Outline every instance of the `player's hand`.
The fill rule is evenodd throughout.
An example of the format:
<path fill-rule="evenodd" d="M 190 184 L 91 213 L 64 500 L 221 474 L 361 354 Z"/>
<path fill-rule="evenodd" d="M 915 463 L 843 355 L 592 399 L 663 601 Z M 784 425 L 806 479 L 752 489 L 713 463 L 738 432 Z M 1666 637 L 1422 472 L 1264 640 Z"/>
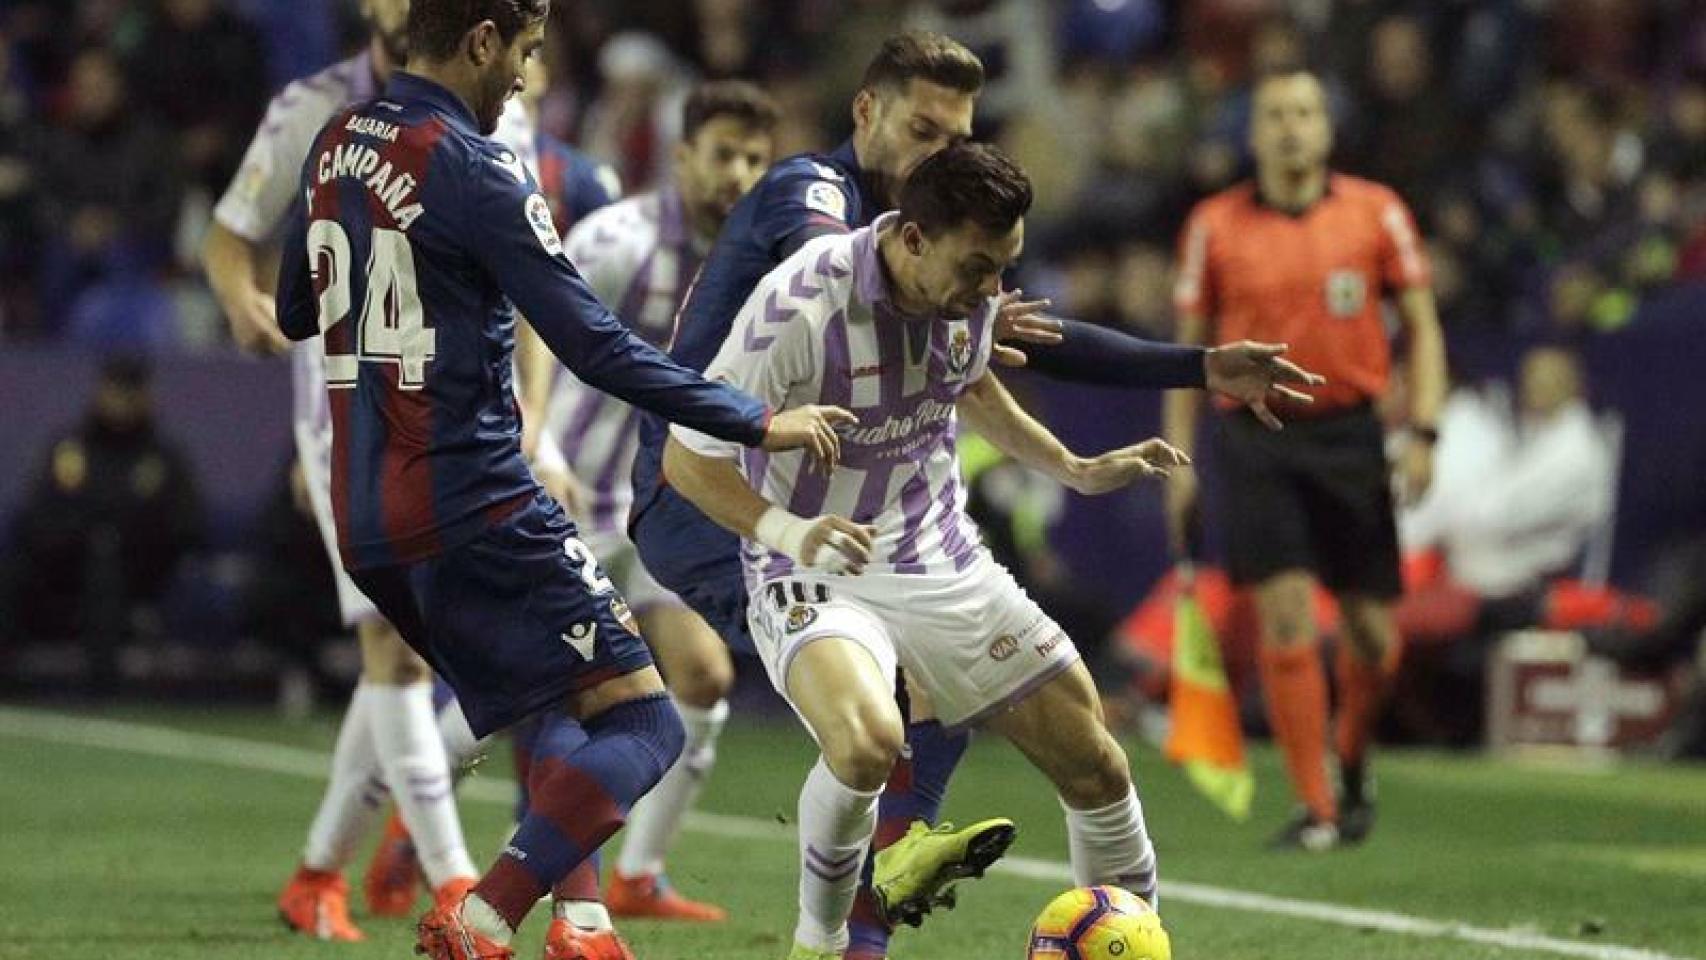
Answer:
<path fill-rule="evenodd" d="M 1198 477 L 1194 471 L 1178 471 L 1171 474 L 1166 482 L 1164 499 L 1169 545 L 1176 559 L 1191 559 L 1190 545 L 1195 538 L 1197 525 L 1200 519 L 1200 489 Z"/>
<path fill-rule="evenodd" d="M 815 519 L 806 533 L 801 550 L 801 562 L 810 567 L 836 573 L 860 574 L 872 558 L 875 535 L 875 528 L 855 523 L 837 515 L 824 515 Z"/>
<path fill-rule="evenodd" d="M 1397 469 L 1401 502 L 1406 506 L 1413 506 L 1421 500 L 1431 485 L 1434 469 L 1433 460 L 1434 446 L 1431 442 L 1412 438 L 1403 448 L 1398 460 Z"/>
<path fill-rule="evenodd" d="M 1130 446 L 1109 451 L 1091 459 L 1075 458 L 1064 480 L 1074 490 L 1085 495 L 1096 495 L 1119 489 L 1144 478 L 1169 476 L 1173 467 L 1188 466 L 1191 461 L 1187 455 L 1158 437 Z"/>
<path fill-rule="evenodd" d="M 763 449 L 774 452 L 804 448 L 827 470 L 831 470 L 840 462 L 840 439 L 835 430 L 838 426 L 857 424 L 857 419 L 851 412 L 838 407 L 819 405 L 804 405 L 774 414 L 762 444 Z"/>
<path fill-rule="evenodd" d="M 276 299 L 273 295 L 259 289 L 251 288 L 243 291 L 230 301 L 222 303 L 234 341 L 245 351 L 269 356 L 285 353 L 290 349 L 291 343 L 278 327 Z"/>
<path fill-rule="evenodd" d="M 577 478 L 569 471 L 552 467 L 543 467 L 535 463 L 533 468 L 536 476 L 547 493 L 561 505 L 570 518 L 578 523 L 588 519 L 588 498 L 583 487 Z"/>
<path fill-rule="evenodd" d="M 1297 403 L 1313 403 L 1313 398 L 1291 386 L 1318 386 L 1326 383 L 1325 378 L 1309 372 L 1282 358 L 1288 345 L 1242 341 L 1208 350 L 1205 357 L 1205 376 L 1207 389 L 1231 398 L 1247 406 L 1264 425 L 1273 430 L 1282 429 L 1282 424 L 1268 407 L 1268 400 L 1277 397 Z"/>
<path fill-rule="evenodd" d="M 1042 315 L 1041 311 L 1052 305 L 1048 299 L 1027 301 L 1022 299 L 1024 291 L 1016 289 L 1001 293 L 994 323 L 992 359 L 1003 366 L 1022 367 L 1029 360 L 1023 351 L 1015 347 L 1005 345 L 1005 341 L 1016 340 L 1021 342 L 1049 345 L 1060 343 L 1063 338 L 1061 321 Z"/>

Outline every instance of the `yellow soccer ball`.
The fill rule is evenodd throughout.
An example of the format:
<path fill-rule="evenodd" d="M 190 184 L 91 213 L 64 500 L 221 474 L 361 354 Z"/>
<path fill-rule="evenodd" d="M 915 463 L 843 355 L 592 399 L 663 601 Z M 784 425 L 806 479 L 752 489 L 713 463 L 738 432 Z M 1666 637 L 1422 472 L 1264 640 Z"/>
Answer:
<path fill-rule="evenodd" d="M 1171 960 L 1170 941 L 1158 915 L 1142 897 L 1116 887 L 1101 886 L 1070 890 L 1054 899 L 1039 915 L 1031 932 L 1027 956 L 1031 960 Z"/>

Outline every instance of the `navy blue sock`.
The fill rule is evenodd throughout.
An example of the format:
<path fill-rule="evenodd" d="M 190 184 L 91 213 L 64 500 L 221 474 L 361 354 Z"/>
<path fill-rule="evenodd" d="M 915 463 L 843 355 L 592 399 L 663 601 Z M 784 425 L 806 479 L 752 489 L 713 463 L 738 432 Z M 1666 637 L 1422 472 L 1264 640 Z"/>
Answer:
<path fill-rule="evenodd" d="M 548 715 L 534 744 L 529 786 L 529 806 L 513 840 L 474 891 L 515 929 L 536 901 L 598 849 L 622 825 L 632 804 L 656 784 L 678 757 L 686 740 L 682 722 L 667 695 L 660 695 L 623 702 L 578 725 L 560 714 Z"/>

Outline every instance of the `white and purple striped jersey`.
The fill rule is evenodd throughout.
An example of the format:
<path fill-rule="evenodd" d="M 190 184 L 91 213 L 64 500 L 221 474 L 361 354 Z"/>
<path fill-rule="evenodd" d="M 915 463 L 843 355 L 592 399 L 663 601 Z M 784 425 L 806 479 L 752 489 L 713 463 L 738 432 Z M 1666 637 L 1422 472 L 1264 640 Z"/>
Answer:
<path fill-rule="evenodd" d="M 664 346 L 672 334 L 676 312 L 702 261 L 705 246 L 694 239 L 679 193 L 672 187 L 605 206 L 578 222 L 565 239 L 566 253 L 599 298 L 629 327 L 653 345 Z M 588 495 L 588 516 L 574 518 L 582 529 L 600 533 L 624 533 L 633 496 L 631 473 L 639 438 L 640 412 L 621 400 L 589 386 L 565 368 L 558 368 L 547 407 L 545 432 L 558 441 L 569 468 Z"/>
<path fill-rule="evenodd" d="M 846 407 L 858 417 L 858 424 L 841 432 L 842 462 L 831 476 L 812 465 L 801 450 L 775 454 L 743 449 L 677 426 L 674 435 L 696 453 L 739 461 L 744 475 L 765 498 L 804 518 L 833 513 L 876 527 L 875 551 L 866 573 L 950 573 L 967 568 L 982 549 L 976 527 L 964 511 L 966 497 L 955 452 L 956 400 L 988 368 L 994 300 L 966 319 L 906 315 L 893 304 L 877 251 L 876 235 L 895 216 L 890 212 L 860 231 L 812 240 L 763 279 L 737 316 L 731 334 L 705 374 L 742 388 L 777 409 L 815 403 Z M 742 547 L 749 585 L 791 574 L 793 562 L 749 540 Z"/>
<path fill-rule="evenodd" d="M 380 88 L 373 69 L 371 50 L 364 51 L 310 76 L 292 81 L 273 97 L 236 174 L 214 209 L 214 220 L 234 234 L 256 244 L 276 243 L 292 205 L 298 201 L 300 171 L 315 136 L 336 113 L 353 104 L 379 96 Z M 323 346 L 317 338 L 292 348 L 293 415 L 300 457 L 314 478 L 329 472 L 331 417 L 325 388 Z M 537 173 L 537 154 L 532 124 L 518 100 L 509 100 L 493 138 L 515 154 L 528 169 Z"/>

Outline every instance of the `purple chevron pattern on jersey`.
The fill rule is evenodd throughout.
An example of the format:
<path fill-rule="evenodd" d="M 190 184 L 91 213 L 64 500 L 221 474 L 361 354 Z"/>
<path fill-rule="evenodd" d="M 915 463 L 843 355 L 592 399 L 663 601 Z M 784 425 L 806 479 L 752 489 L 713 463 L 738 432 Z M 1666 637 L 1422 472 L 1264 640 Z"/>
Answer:
<path fill-rule="evenodd" d="M 673 328 L 675 314 L 700 263 L 701 251 L 691 232 L 679 192 L 672 188 L 624 200 L 591 214 L 568 235 L 566 251 L 599 296 L 615 306 L 617 317 L 653 345 L 665 344 Z M 545 429 L 555 437 L 587 501 L 581 525 L 598 533 L 624 532 L 633 498 L 631 472 L 639 441 L 639 412 L 621 401 L 593 389 L 566 370 L 559 370 L 549 399 Z"/>
<path fill-rule="evenodd" d="M 877 237 L 887 219 L 873 225 L 850 235 L 813 240 L 763 280 L 735 321 L 736 330 L 707 371 L 776 404 L 822 403 L 851 409 L 859 422 L 841 431 L 841 464 L 828 474 L 797 452 L 739 456 L 744 475 L 768 499 L 803 517 L 834 513 L 878 528 L 872 570 L 907 574 L 963 571 L 975 558 L 981 543 L 964 509 L 965 497 L 954 447 L 956 400 L 987 368 L 994 307 L 991 300 L 969 317 L 906 314 L 893 303 L 880 264 Z M 750 542 L 742 548 L 749 584 L 785 577 L 795 570 L 791 559 Z M 701 453 L 734 458 L 741 451 L 678 428 L 675 435 Z"/>

